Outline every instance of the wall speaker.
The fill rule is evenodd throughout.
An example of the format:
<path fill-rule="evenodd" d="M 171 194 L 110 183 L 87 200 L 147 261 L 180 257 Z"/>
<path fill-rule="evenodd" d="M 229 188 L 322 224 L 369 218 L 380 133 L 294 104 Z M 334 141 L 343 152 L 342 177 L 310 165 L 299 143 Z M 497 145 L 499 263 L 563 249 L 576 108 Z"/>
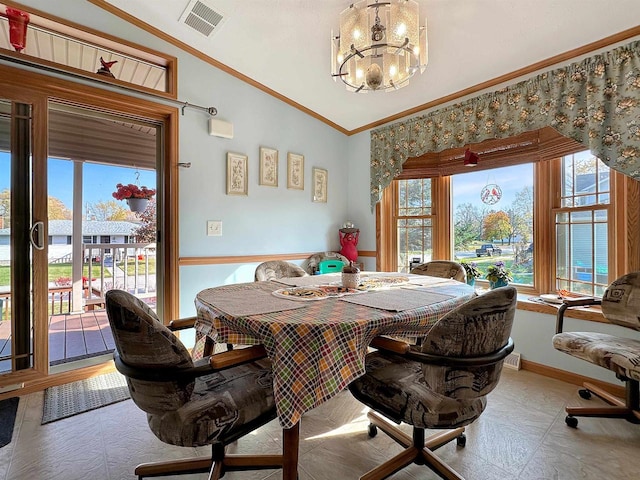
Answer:
<path fill-rule="evenodd" d="M 224 138 L 232 139 L 234 134 L 233 133 L 233 123 L 218 119 L 212 118 L 209 121 L 209 135 L 216 136 Z"/>

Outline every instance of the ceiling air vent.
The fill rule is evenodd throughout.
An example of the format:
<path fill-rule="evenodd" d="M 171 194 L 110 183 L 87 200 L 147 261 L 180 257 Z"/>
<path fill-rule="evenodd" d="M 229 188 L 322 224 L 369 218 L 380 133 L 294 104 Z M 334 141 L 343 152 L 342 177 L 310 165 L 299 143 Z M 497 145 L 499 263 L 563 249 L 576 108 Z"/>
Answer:
<path fill-rule="evenodd" d="M 180 19 L 180 21 L 184 23 L 198 32 L 208 37 L 224 23 L 224 15 L 206 4 L 206 3 L 200 0 L 191 0 L 187 6 Z"/>

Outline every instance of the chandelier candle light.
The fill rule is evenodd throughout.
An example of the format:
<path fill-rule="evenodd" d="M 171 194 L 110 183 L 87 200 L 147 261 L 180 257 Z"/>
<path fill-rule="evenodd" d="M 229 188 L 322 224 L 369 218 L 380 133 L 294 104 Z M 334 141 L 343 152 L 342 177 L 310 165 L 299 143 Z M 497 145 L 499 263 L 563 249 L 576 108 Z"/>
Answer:
<path fill-rule="evenodd" d="M 331 60 L 333 78 L 342 80 L 349 91 L 365 93 L 371 91 L 393 91 L 408 85 L 410 78 L 418 71 L 423 72 L 427 64 L 427 27 L 419 27 L 419 14 L 417 1 L 409 0 L 371 1 L 363 0 L 354 3 L 340 14 L 340 28 L 338 37 L 332 33 L 332 49 Z"/>

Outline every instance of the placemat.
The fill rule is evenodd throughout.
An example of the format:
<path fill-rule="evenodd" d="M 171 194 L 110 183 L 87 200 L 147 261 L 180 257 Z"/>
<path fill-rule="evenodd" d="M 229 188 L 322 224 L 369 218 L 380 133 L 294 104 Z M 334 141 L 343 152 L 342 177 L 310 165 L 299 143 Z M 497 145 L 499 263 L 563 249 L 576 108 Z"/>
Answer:
<path fill-rule="evenodd" d="M 285 277 L 272 280 L 272 281 L 283 285 L 295 287 L 302 286 L 306 287 L 311 286 L 328 285 L 336 283 L 341 283 L 341 273 L 329 273 L 331 274 L 313 275 L 302 277 Z"/>
<path fill-rule="evenodd" d="M 414 288 L 398 288 L 391 290 L 385 290 L 367 293 L 350 297 L 343 297 L 339 300 L 369 307 L 392 311 L 403 311 L 422 307 L 445 301 L 453 297 L 452 295 L 424 291 Z"/>
<path fill-rule="evenodd" d="M 427 292 L 445 295 L 456 296 L 460 296 L 463 292 L 467 292 L 471 289 L 466 284 L 462 284 L 459 282 L 452 280 L 451 279 L 450 283 L 440 285 L 436 285 L 428 287 L 423 288 L 420 286 L 413 287 L 414 290 Z"/>
<path fill-rule="evenodd" d="M 443 285 L 452 284 L 455 280 L 444 278 L 427 276 L 423 275 L 414 275 L 409 277 L 409 283 L 413 285 L 431 286 L 438 285 Z"/>
<path fill-rule="evenodd" d="M 300 308 L 307 306 L 303 303 L 277 297 L 273 295 L 271 290 L 259 288 L 250 288 L 245 287 L 246 293 L 243 295 L 238 295 L 237 290 L 232 288 L 224 289 L 209 289 L 202 292 L 199 295 L 200 300 L 204 301 L 217 310 L 226 314 L 234 317 L 263 314 Z"/>

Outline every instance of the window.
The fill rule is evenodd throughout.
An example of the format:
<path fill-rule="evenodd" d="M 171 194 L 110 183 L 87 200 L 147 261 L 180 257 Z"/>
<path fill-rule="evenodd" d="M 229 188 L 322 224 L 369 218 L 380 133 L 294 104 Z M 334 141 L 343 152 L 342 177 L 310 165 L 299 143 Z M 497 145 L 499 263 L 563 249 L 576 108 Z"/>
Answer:
<path fill-rule="evenodd" d="M 563 157 L 560 172 L 560 181 L 561 189 L 558 206 L 555 210 L 556 266 L 556 280 L 558 288 L 587 295 L 602 295 L 608 284 L 609 260 L 609 252 L 608 239 L 609 235 L 608 220 L 610 216 L 610 170 L 602 162 L 587 151 Z"/>
<path fill-rule="evenodd" d="M 601 295 L 610 283 L 624 273 L 640 269 L 640 183 L 609 168 L 577 143 L 547 129 L 543 129 L 515 139 L 495 140 L 470 147 L 480 154 L 479 166 L 471 172 L 463 165 L 464 149 L 429 154 L 407 160 L 398 178 L 384 191 L 377 209 L 377 268 L 386 271 L 407 271 L 414 256 L 423 261 L 434 259 L 452 259 L 458 261 L 474 261 L 481 265 L 503 260 L 513 273 L 514 283 L 521 291 L 532 294 L 548 293 L 563 289 L 582 295 Z M 492 183 L 501 189 L 500 201 L 492 205 L 483 203 L 479 192 Z"/>
<path fill-rule="evenodd" d="M 402 180 L 398 182 L 398 204 L 396 220 L 398 254 L 397 263 L 399 272 L 409 272 L 413 263 L 421 263 L 431 260 L 432 256 L 432 208 L 431 179 L 413 179 L 411 180 Z"/>
<path fill-rule="evenodd" d="M 514 283 L 533 286 L 534 259 L 533 254 L 533 163 L 528 163 L 519 165 L 452 175 L 453 238 L 454 250 L 453 260 L 460 262 L 475 262 L 480 272 L 486 272 L 488 266 L 501 260 L 512 273 Z"/>

